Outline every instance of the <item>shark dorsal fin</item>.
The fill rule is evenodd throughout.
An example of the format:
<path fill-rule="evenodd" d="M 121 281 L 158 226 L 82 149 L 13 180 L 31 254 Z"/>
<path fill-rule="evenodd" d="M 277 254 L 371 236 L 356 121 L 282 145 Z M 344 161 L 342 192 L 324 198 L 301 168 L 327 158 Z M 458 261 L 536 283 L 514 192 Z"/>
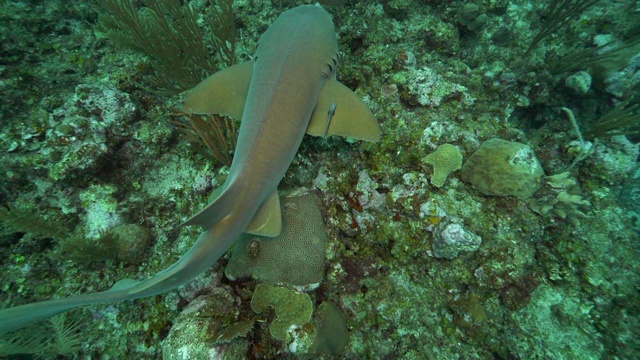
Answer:
<path fill-rule="evenodd" d="M 253 61 L 249 61 L 244 63 L 232 66 L 222 70 L 210 76 L 194 88 L 189 94 L 185 100 L 183 110 L 186 113 L 205 114 L 219 114 L 229 116 L 237 120 L 241 120 L 251 79 L 253 72 Z"/>
<path fill-rule="evenodd" d="M 366 105 L 348 88 L 334 79 L 330 79 L 324 85 L 307 129 L 307 133 L 314 136 L 318 136 L 339 135 L 356 139 L 376 142 L 380 140 L 380 132 L 378 124 L 372 113 Z"/>

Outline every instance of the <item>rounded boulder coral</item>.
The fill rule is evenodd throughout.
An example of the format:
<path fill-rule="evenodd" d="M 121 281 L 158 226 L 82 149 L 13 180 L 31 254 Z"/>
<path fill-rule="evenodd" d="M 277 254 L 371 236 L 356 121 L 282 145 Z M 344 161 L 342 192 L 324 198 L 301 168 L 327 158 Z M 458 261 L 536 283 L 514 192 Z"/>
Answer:
<path fill-rule="evenodd" d="M 545 174 L 532 149 L 527 145 L 520 143 L 494 138 L 483 143 L 477 151 L 471 155 L 460 171 L 462 180 L 470 184 L 485 195 L 500 196 L 515 196 L 521 198 L 527 198 L 531 196 L 540 188 L 542 180 Z"/>

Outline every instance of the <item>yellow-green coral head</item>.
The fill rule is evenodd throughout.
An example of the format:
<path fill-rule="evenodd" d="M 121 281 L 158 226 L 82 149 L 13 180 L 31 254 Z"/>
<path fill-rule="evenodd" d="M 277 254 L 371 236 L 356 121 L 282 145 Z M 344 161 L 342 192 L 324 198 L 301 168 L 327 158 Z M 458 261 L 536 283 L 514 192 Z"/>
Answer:
<path fill-rule="evenodd" d="M 460 169 L 462 165 L 462 155 L 460 151 L 456 146 L 449 144 L 441 144 L 434 153 L 429 154 L 423 158 L 423 162 L 433 165 L 434 170 L 430 179 L 432 184 L 438 187 L 442 187 L 450 173 Z"/>

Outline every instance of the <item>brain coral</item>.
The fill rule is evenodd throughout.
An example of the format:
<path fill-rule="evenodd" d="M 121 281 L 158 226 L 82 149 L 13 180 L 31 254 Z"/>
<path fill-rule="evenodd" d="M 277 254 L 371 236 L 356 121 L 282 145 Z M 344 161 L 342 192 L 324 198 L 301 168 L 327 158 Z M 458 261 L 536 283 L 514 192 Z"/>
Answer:
<path fill-rule="evenodd" d="M 231 279 L 242 277 L 252 277 L 261 281 L 273 284 L 284 284 L 299 287 L 314 288 L 322 281 L 325 263 L 325 251 L 328 241 L 323 219 L 313 194 L 308 193 L 304 195 L 281 198 L 281 206 L 283 217 L 283 225 L 281 234 L 272 238 L 247 234 L 243 234 L 234 247 L 232 257 L 225 271 L 226 276 Z"/>
<path fill-rule="evenodd" d="M 461 170 L 461 179 L 470 184 L 486 195 L 501 196 L 514 196 L 522 198 L 527 198 L 533 195 L 540 187 L 544 172 L 531 148 L 525 144 L 494 138 L 483 143 L 477 151 L 471 155 Z"/>

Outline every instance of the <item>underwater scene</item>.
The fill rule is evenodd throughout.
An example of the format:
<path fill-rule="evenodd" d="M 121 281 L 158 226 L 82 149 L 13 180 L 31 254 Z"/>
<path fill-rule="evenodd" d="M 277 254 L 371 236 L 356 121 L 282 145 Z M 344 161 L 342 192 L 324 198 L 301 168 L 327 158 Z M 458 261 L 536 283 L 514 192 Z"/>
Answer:
<path fill-rule="evenodd" d="M 640 2 L 636 0 L 482 0 L 478 1 L 388 0 L 4 0 L 0 6 L 0 359 L 493 359 L 640 359 Z"/>

